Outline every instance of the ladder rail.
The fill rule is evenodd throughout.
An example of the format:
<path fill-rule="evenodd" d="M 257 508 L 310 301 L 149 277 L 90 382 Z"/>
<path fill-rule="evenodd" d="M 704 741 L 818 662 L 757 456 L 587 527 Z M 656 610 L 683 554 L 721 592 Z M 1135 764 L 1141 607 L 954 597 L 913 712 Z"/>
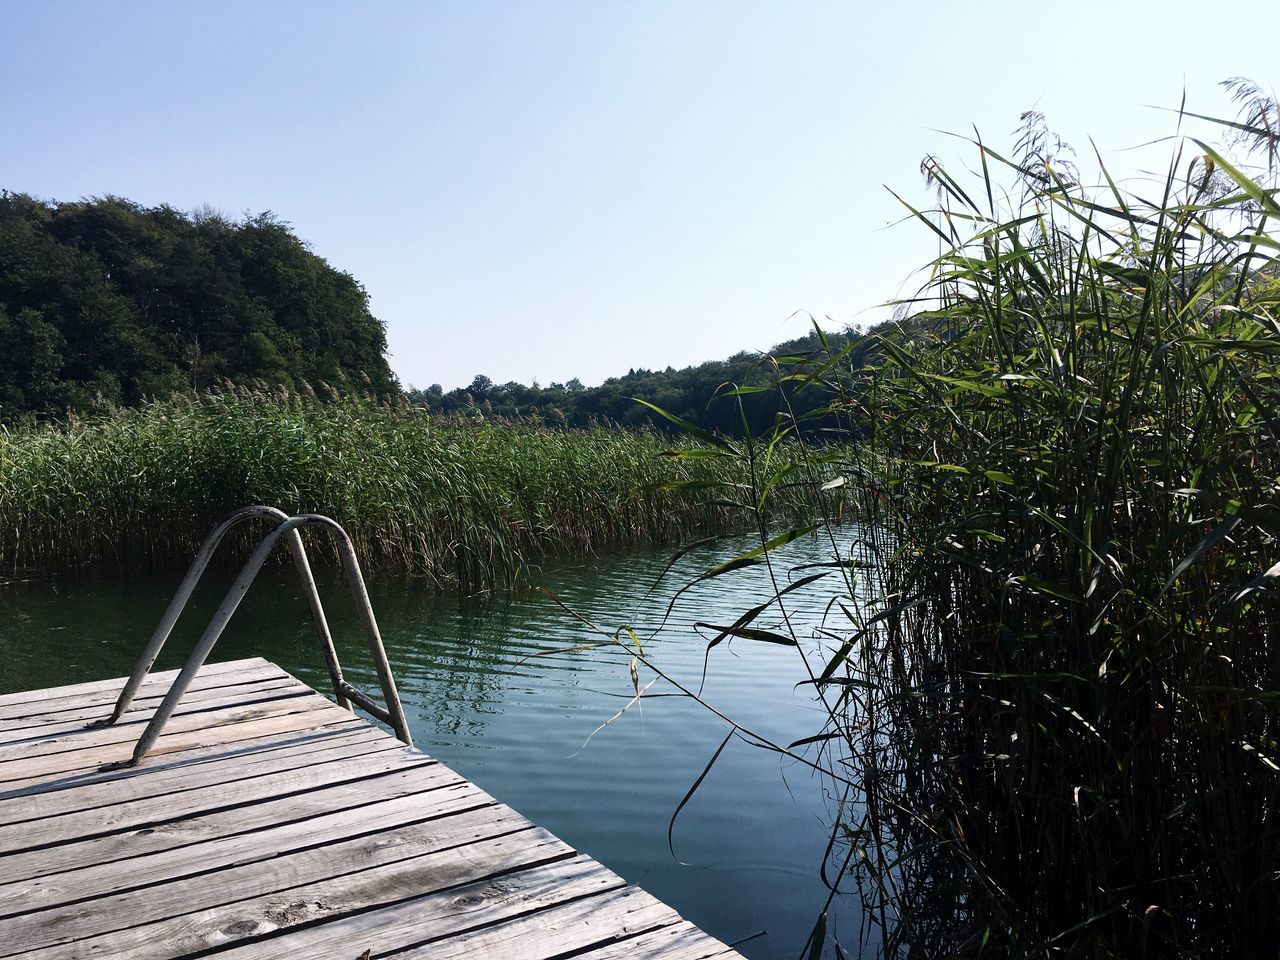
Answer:
<path fill-rule="evenodd" d="M 333 519 L 317 514 L 302 514 L 291 517 L 274 507 L 250 506 L 235 512 L 219 524 L 203 543 L 196 558 L 130 675 L 110 717 L 96 722 L 100 725 L 115 723 L 126 710 L 162 648 L 226 533 L 237 525 L 257 517 L 278 521 L 252 552 L 151 719 L 135 747 L 131 759 L 111 766 L 115 768 L 137 765 L 148 753 L 278 542 L 284 537 L 295 562 L 339 706 L 352 710 L 353 698 L 368 710 L 373 701 L 344 680 L 300 530 L 308 525 L 323 529 L 334 539 L 382 689 L 385 707 L 368 711 L 388 723 L 402 742 L 412 746 L 412 739 L 355 550 L 347 532 Z"/>
<path fill-rule="evenodd" d="M 138 659 L 118 698 L 110 716 L 94 722 L 94 726 L 104 726 L 116 723 L 131 704 L 141 684 L 148 674 L 225 536 L 236 526 L 254 519 L 266 519 L 281 523 L 290 516 L 277 508 L 261 505 L 254 505 L 239 509 L 221 521 L 205 539 L 158 625 Z M 340 706 L 347 708 L 351 706 L 337 682 L 341 680 L 341 673 L 329 628 L 305 548 L 300 536 L 293 532 L 286 540 L 303 584 L 318 641 L 322 649 L 331 677 L 335 678 L 334 691 Z"/>

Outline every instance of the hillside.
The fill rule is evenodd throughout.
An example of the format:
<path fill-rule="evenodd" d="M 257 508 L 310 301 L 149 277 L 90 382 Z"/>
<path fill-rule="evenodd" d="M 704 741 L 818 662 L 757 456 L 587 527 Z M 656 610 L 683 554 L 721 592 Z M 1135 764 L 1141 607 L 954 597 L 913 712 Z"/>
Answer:
<path fill-rule="evenodd" d="M 186 389 L 203 389 L 221 380 L 343 392 L 353 389 L 385 396 L 399 389 L 385 358 L 386 341 L 382 324 L 370 313 L 366 291 L 348 274 L 334 269 L 269 212 L 235 221 L 214 213 L 185 214 L 169 206 L 148 208 L 113 196 L 60 204 L 6 191 L 0 195 L 0 422 L 24 413 L 55 414 L 113 404 L 128 404 Z"/>
<path fill-rule="evenodd" d="M 61 204 L 9 192 L 0 193 L 0 423 L 31 415 L 58 417 L 206 389 L 225 382 L 287 389 L 332 398 L 353 392 L 386 398 L 400 390 L 387 362 L 385 328 L 369 311 L 367 293 L 352 276 L 331 266 L 269 212 L 235 221 L 214 212 L 184 213 L 165 205 L 149 208 L 115 196 Z M 468 387 L 445 392 L 439 386 L 408 390 L 409 401 L 436 414 L 539 421 L 554 426 L 671 424 L 632 398 L 640 398 L 708 430 L 737 434 L 744 414 L 752 430 L 767 429 L 783 405 L 800 415 L 821 404 L 819 390 L 800 391 L 784 378 L 791 368 L 768 362 L 763 354 L 745 353 L 680 369 L 634 370 L 589 388 L 576 379 L 548 385 L 498 384 L 479 374 Z M 816 332 L 775 346 L 767 355 L 808 357 L 849 347 L 848 364 L 860 365 L 866 348 L 857 333 L 829 333 L 825 349 Z M 735 387 L 748 387 L 736 401 L 721 395 Z"/>

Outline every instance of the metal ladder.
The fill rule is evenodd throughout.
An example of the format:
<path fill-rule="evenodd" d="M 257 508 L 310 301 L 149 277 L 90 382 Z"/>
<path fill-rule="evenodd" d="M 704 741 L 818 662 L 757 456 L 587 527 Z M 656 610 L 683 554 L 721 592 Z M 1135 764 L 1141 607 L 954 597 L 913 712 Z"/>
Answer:
<path fill-rule="evenodd" d="M 280 538 L 284 538 L 290 550 L 307 599 L 319 645 L 324 656 L 338 705 L 352 711 L 354 703 L 389 725 L 399 740 L 411 746 L 412 741 L 353 544 L 344 529 L 330 518 L 316 514 L 290 516 L 276 508 L 258 505 L 241 508 L 224 519 L 207 537 L 124 686 L 109 717 L 94 722 L 94 727 L 114 724 L 125 713 L 160 652 L 224 536 L 235 526 L 252 519 L 267 519 L 276 523 L 254 549 L 134 748 L 131 759 L 107 765 L 106 770 L 136 766 L 148 753 Z M 335 541 L 382 689 L 383 705 L 350 684 L 343 675 L 300 531 L 303 526 L 317 527 L 329 533 Z"/>

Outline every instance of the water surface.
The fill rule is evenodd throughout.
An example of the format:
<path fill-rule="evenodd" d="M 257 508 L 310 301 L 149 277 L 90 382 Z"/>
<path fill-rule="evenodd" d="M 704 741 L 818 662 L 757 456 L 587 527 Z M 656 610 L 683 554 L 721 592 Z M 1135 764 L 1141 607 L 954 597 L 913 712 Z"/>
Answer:
<path fill-rule="evenodd" d="M 724 738 L 729 727 L 697 703 L 673 695 L 649 698 L 606 725 L 631 692 L 630 654 L 614 644 L 578 649 L 603 640 L 538 590 L 482 599 L 430 594 L 417 584 L 383 574 L 370 580 L 370 591 L 417 745 L 505 802 L 671 905 L 713 935 L 732 943 L 753 960 L 796 957 L 827 893 L 818 876 L 834 804 L 803 765 L 733 740 L 674 826 L 674 858 L 666 841 L 669 818 Z M 112 677 L 127 673 L 182 575 L 179 571 L 138 581 L 98 577 L 0 584 L 0 692 Z M 685 556 L 652 591 L 670 551 L 644 552 L 555 566 L 541 573 L 538 581 L 576 613 L 608 630 L 632 624 L 652 661 L 695 689 L 702 680 L 707 633 L 695 630 L 695 621 L 726 624 L 768 595 L 767 571 L 756 569 L 706 581 L 682 594 L 666 616 L 676 589 L 717 562 L 751 546 L 737 540 Z M 738 640 L 715 648 L 709 659 L 703 696 L 736 722 L 783 745 L 818 731 L 822 718 L 802 682 L 808 675 L 794 648 Z M 214 651 L 213 661 L 263 655 L 323 692 L 328 682 L 291 569 L 265 570 Z M 376 692 L 376 681 L 340 582 L 328 575 L 322 583 L 344 669 L 355 684 Z M 222 572 L 193 601 L 156 668 L 177 667 L 216 605 L 230 576 Z M 789 611 L 801 636 L 811 636 L 835 587 L 819 584 L 791 593 Z M 799 543 L 788 559 L 795 564 L 824 552 L 818 542 Z M 773 610 L 754 625 L 778 628 L 782 618 Z M 641 686 L 655 676 L 641 665 Z M 671 693 L 661 680 L 648 692 Z"/>

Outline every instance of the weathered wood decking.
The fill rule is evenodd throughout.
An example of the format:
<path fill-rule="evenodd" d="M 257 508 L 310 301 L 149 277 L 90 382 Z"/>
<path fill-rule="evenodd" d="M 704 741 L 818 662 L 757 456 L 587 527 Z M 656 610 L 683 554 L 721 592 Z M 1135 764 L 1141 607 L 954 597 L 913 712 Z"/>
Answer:
<path fill-rule="evenodd" d="M 101 764 L 125 759 L 174 674 L 156 674 L 143 686 L 131 712 L 114 727 L 86 728 L 87 723 L 107 714 L 123 681 L 104 681 L 0 696 L 0 958 L 168 958 L 210 954 L 222 960 L 254 958 L 505 958 L 534 960 L 573 956 L 588 960 L 734 958 L 738 954 L 681 919 L 674 911 L 519 815 L 439 763 L 349 714 L 264 659 L 206 665 L 145 762 L 138 768 L 102 773 Z"/>

